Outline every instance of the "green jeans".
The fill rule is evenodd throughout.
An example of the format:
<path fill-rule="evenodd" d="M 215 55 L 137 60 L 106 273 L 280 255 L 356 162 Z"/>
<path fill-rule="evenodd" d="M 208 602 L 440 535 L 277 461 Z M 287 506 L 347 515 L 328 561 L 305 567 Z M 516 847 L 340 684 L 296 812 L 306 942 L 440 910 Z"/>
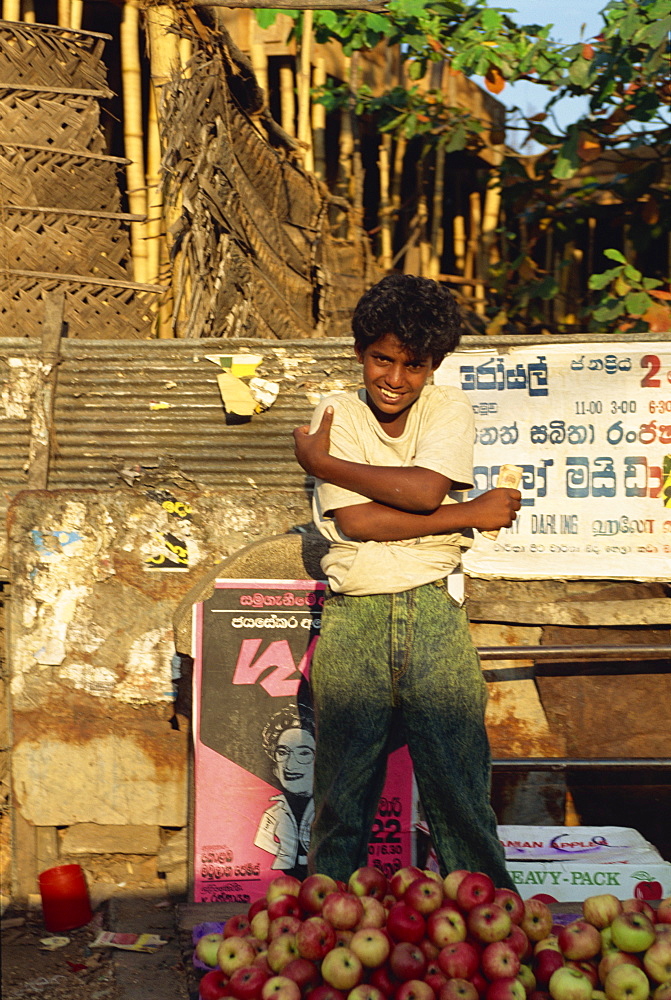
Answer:
<path fill-rule="evenodd" d="M 499 887 L 511 887 L 490 801 L 490 751 L 484 723 L 487 689 L 469 632 L 467 615 L 448 594 L 444 579 L 402 593 L 361 596 L 334 594 L 325 601 L 321 633 L 310 670 L 317 731 L 314 785 L 315 815 L 309 857 L 309 869 L 346 881 L 353 870 L 367 863 L 367 845 L 384 782 L 388 749 L 407 740 L 422 803 L 443 874 L 456 869 L 487 872 Z"/>

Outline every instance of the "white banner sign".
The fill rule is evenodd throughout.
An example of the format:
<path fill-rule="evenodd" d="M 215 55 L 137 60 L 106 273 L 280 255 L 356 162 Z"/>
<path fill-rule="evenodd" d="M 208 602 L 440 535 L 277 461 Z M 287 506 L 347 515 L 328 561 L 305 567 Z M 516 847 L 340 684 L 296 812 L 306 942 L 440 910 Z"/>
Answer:
<path fill-rule="evenodd" d="M 446 359 L 435 374 L 435 383 L 460 386 L 471 400 L 476 417 L 475 486 L 472 497 L 495 486 L 501 464 L 523 466 L 522 508 L 513 528 L 502 530 L 495 542 L 475 533 L 475 544 L 463 561 L 471 575 L 533 578 L 669 579 L 671 575 L 671 342 L 625 345 L 601 344 L 543 345 L 513 349 L 503 356 L 494 350 L 462 351 Z"/>

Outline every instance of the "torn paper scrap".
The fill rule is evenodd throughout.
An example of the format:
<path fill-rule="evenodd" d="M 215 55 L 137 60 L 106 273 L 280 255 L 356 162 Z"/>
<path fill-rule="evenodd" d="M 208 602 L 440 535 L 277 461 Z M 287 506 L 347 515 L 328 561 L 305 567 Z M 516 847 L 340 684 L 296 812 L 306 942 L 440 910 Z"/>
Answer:
<path fill-rule="evenodd" d="M 259 364 L 263 361 L 263 356 L 255 354 L 217 354 L 215 355 L 206 355 L 205 358 L 227 371 L 232 375 L 238 378 L 253 377 Z"/>
<path fill-rule="evenodd" d="M 251 416 L 255 411 L 257 404 L 248 386 L 238 378 L 225 371 L 217 375 L 217 380 L 226 412 L 240 416 Z"/>
<path fill-rule="evenodd" d="M 103 931 L 99 933 L 95 939 L 88 947 L 93 948 L 113 948 L 138 952 L 146 952 L 151 953 L 156 951 L 169 941 L 163 940 L 156 934 L 145 934 L 119 933 Z"/>
<path fill-rule="evenodd" d="M 249 388 L 258 405 L 255 408 L 255 412 L 260 413 L 268 409 L 275 401 L 279 393 L 280 384 L 260 378 L 252 378 L 249 382 Z"/>

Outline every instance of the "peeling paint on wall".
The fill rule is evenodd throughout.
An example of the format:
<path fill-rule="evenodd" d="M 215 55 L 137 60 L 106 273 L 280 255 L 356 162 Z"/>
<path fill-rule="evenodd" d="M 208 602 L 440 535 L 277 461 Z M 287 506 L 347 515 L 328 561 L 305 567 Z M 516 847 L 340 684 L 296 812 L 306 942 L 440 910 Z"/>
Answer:
<path fill-rule="evenodd" d="M 6 362 L 10 370 L 9 375 L 0 392 L 0 398 L 4 412 L 0 412 L 0 418 L 26 420 L 32 417 L 32 399 L 43 376 L 49 373 L 51 366 L 45 364 L 34 358 L 27 358 L 9 357 Z"/>

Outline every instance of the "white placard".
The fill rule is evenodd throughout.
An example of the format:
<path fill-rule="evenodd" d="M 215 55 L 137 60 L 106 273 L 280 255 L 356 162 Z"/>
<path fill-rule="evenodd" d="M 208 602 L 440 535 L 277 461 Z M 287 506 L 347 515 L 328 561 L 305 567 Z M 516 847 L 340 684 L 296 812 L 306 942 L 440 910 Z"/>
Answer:
<path fill-rule="evenodd" d="M 568 344 L 514 348 L 505 356 L 494 350 L 462 351 L 446 359 L 435 373 L 435 383 L 461 387 L 471 400 L 476 417 L 475 496 L 495 486 L 499 467 L 505 463 L 523 466 L 522 508 L 513 528 L 502 530 L 494 542 L 475 532 L 476 542 L 463 561 L 470 575 L 516 578 L 579 578 L 667 580 L 671 577 L 671 342 L 652 342 L 645 344 Z"/>

